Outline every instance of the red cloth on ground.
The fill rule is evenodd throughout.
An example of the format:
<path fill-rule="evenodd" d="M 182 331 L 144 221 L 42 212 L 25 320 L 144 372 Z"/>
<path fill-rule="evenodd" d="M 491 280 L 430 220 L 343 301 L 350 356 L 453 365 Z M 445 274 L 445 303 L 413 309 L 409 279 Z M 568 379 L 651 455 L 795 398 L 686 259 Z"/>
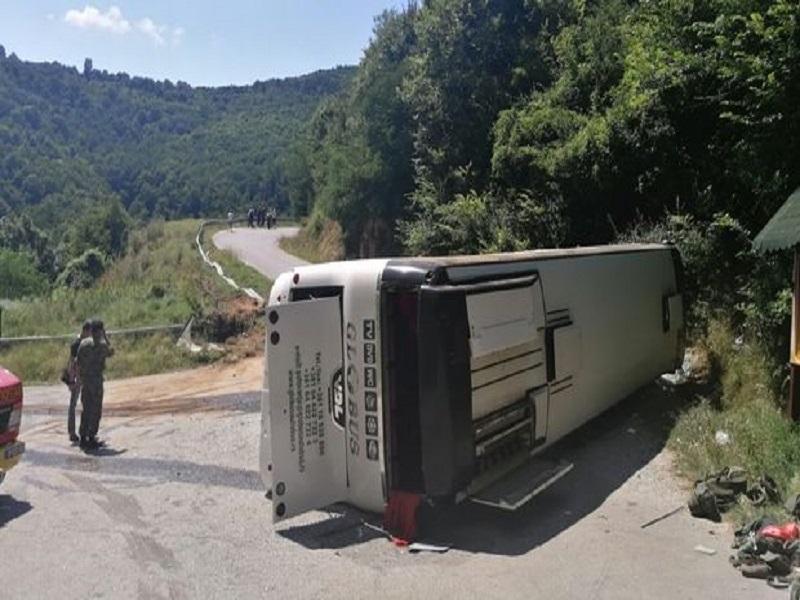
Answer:
<path fill-rule="evenodd" d="M 794 540 L 800 538 L 800 526 L 794 522 L 788 522 L 781 525 L 774 525 L 766 526 L 759 530 L 758 534 L 761 536 L 774 538 L 786 541 Z"/>
<path fill-rule="evenodd" d="M 421 495 L 414 493 L 399 491 L 391 491 L 384 515 L 384 529 L 396 538 L 400 538 L 402 540 L 411 541 L 415 538 L 417 531 L 417 511 L 421 502 Z"/>

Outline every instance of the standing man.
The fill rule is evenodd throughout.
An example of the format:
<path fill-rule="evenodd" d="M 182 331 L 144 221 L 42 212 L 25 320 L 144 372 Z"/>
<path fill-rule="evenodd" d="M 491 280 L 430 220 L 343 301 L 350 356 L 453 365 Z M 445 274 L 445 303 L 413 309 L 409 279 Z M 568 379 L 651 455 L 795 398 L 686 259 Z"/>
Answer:
<path fill-rule="evenodd" d="M 68 430 L 69 438 L 72 443 L 76 443 L 80 440 L 76 433 L 75 423 L 76 417 L 76 405 L 81 392 L 81 383 L 78 371 L 77 358 L 79 347 L 82 341 L 91 335 L 91 322 L 87 320 L 83 324 L 80 334 L 76 338 L 70 345 L 70 354 L 65 382 L 70 390 L 70 401 L 68 411 Z"/>
<path fill-rule="evenodd" d="M 90 328 L 91 336 L 81 341 L 78 351 L 77 358 L 78 370 L 82 385 L 81 392 L 82 413 L 80 427 L 80 442 L 81 448 L 91 450 L 103 445 L 97 438 L 102 411 L 103 396 L 104 374 L 106 359 L 113 355 L 113 349 L 108 340 L 102 320 L 92 320 Z"/>

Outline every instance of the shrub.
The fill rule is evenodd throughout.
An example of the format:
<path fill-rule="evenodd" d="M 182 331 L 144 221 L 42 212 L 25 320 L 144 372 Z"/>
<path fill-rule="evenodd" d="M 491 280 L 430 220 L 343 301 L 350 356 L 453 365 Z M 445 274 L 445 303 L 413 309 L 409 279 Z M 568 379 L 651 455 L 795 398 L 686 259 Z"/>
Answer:
<path fill-rule="evenodd" d="M 426 192 L 424 185 L 422 190 L 414 193 L 417 212 L 414 219 L 400 223 L 400 232 L 409 253 L 421 255 L 468 254 L 514 251 L 536 248 L 561 246 L 566 236 L 567 227 L 560 198 L 556 193 L 537 194 L 529 190 L 480 193 L 473 191 L 463 194 L 456 194 L 454 199 L 447 203 L 436 203 L 435 194 Z"/>
<path fill-rule="evenodd" d="M 345 258 L 345 243 L 343 231 L 338 222 L 324 217 L 320 213 L 315 213 L 303 229 L 295 237 L 285 237 L 280 240 L 280 247 L 286 251 L 309 262 L 315 263 L 341 260 Z"/>
<path fill-rule="evenodd" d="M 106 202 L 91 208 L 83 213 L 69 231 L 67 237 L 67 244 L 70 256 L 77 257 L 92 249 L 99 249 L 105 256 L 116 257 L 121 256 L 127 247 L 131 226 L 131 220 L 121 203 L 115 199 L 110 199 Z"/>
<path fill-rule="evenodd" d="M 46 277 L 37 270 L 35 262 L 28 254 L 10 251 L 11 250 L 0 249 L 0 298 L 11 299 L 37 295 L 45 291 L 48 285 Z"/>
<path fill-rule="evenodd" d="M 56 281 L 57 286 L 73 289 L 85 289 L 90 287 L 104 274 L 106 267 L 106 262 L 103 254 L 98 249 L 89 249 L 79 257 L 69 262 Z"/>
<path fill-rule="evenodd" d="M 712 372 L 716 385 L 709 395 L 680 415 L 671 435 L 670 446 L 676 452 L 678 466 L 683 474 L 693 479 L 699 479 L 726 466 L 743 466 L 752 478 L 767 474 L 774 478 L 785 495 L 800 492 L 800 430 L 783 415 L 768 354 L 757 340 L 748 341 L 736 336 L 729 322 L 713 319 L 708 325 L 708 335 L 703 341 L 713 364 Z M 743 505 L 732 515 L 735 520 L 749 520 L 762 511 Z M 718 444 L 715 439 L 716 432 L 721 430 L 728 434 L 730 443 Z M 780 507 L 767 507 L 766 513 L 780 513 Z"/>

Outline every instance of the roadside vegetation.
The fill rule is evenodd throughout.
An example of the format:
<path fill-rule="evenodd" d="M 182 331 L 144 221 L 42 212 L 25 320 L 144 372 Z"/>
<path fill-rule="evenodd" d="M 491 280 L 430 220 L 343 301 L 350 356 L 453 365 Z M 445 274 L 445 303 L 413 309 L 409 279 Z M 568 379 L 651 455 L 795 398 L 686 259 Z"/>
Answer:
<path fill-rule="evenodd" d="M 108 329 L 185 323 L 193 315 L 196 320 L 194 332 L 198 338 L 220 342 L 256 325 L 256 310 L 248 299 L 243 299 L 202 262 L 195 247 L 195 237 L 200 221 L 187 220 L 172 222 L 157 221 L 131 232 L 127 250 L 119 259 L 110 264 L 90 286 L 74 289 L 67 286 L 55 287 L 45 294 L 7 303 L 3 313 L 3 336 L 54 335 L 76 333 L 84 319 L 96 316 L 103 318 Z M 109 377 L 121 377 L 168 371 L 208 362 L 220 357 L 221 353 L 190 353 L 177 348 L 171 335 L 158 333 L 112 340 L 117 347 L 117 354 L 109 363 Z M 30 382 L 57 381 L 66 361 L 68 343 L 36 342 L 0 349 L 0 363 Z M 269 283 L 253 270 L 232 258 L 230 263 L 238 268 L 234 276 L 262 283 L 262 292 Z"/>
<path fill-rule="evenodd" d="M 222 354 L 205 352 L 193 354 L 176 347 L 174 336 L 163 333 L 158 333 L 132 337 L 111 337 L 115 350 L 115 356 L 108 361 L 106 377 L 111 379 L 159 373 L 180 370 L 212 362 L 220 358 Z M 68 342 L 36 342 L 13 346 L 0 352 L 0 364 L 21 377 L 26 384 L 39 383 L 54 383 L 58 381 L 62 370 L 65 366 L 68 354 Z"/>
<path fill-rule="evenodd" d="M 668 445 L 675 451 L 678 469 L 690 480 L 699 480 L 730 465 L 744 467 L 753 480 L 765 474 L 775 479 L 784 497 L 800 493 L 800 428 L 787 420 L 784 414 L 787 392 L 791 261 L 788 255 L 761 256 L 753 252 L 749 232 L 728 214 L 719 214 L 709 223 L 702 223 L 688 216 L 671 215 L 654 224 L 634 226 L 620 241 L 670 241 L 678 247 L 683 257 L 689 343 L 693 348 L 694 382 L 682 392 L 690 395 L 672 431 Z M 785 517 L 781 504 L 759 509 L 743 502 L 731 515 L 734 520 L 744 521 L 764 513 Z M 722 443 L 717 438 L 717 432 L 724 434 Z"/>
<path fill-rule="evenodd" d="M 688 408 L 679 416 L 668 443 L 676 454 L 678 468 L 690 480 L 699 480 L 728 466 L 744 467 L 751 478 L 756 479 L 765 474 L 774 478 L 785 499 L 800 493 L 800 430 L 783 415 L 782 408 L 785 394 L 777 394 L 773 384 L 772 367 L 763 348 L 737 339 L 729 323 L 721 320 L 710 323 L 709 335 L 698 343 L 711 361 L 713 389 L 699 393 L 691 400 Z M 731 518 L 740 522 L 749 521 L 764 513 L 780 518 L 787 518 L 782 504 L 756 508 L 744 502 L 731 513 Z M 723 432 L 729 441 L 721 444 L 716 438 L 717 432 Z"/>
<path fill-rule="evenodd" d="M 285 251 L 311 263 L 316 263 L 343 260 L 345 256 L 344 240 L 341 226 L 335 221 L 316 217 L 302 228 L 296 236 L 281 238 L 279 245 Z"/>

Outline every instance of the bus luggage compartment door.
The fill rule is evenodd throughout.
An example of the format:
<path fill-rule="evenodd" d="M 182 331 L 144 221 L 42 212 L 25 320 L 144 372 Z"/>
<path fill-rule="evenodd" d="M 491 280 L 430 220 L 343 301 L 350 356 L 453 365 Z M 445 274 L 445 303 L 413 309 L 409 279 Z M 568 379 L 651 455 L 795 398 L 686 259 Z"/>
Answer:
<path fill-rule="evenodd" d="M 267 308 L 270 324 L 267 338 L 271 463 L 264 468 L 271 469 L 273 516 L 274 522 L 345 499 L 347 491 L 346 440 L 344 427 L 346 422 L 345 389 L 343 373 L 342 326 L 340 299 L 335 297 L 291 303 Z"/>

